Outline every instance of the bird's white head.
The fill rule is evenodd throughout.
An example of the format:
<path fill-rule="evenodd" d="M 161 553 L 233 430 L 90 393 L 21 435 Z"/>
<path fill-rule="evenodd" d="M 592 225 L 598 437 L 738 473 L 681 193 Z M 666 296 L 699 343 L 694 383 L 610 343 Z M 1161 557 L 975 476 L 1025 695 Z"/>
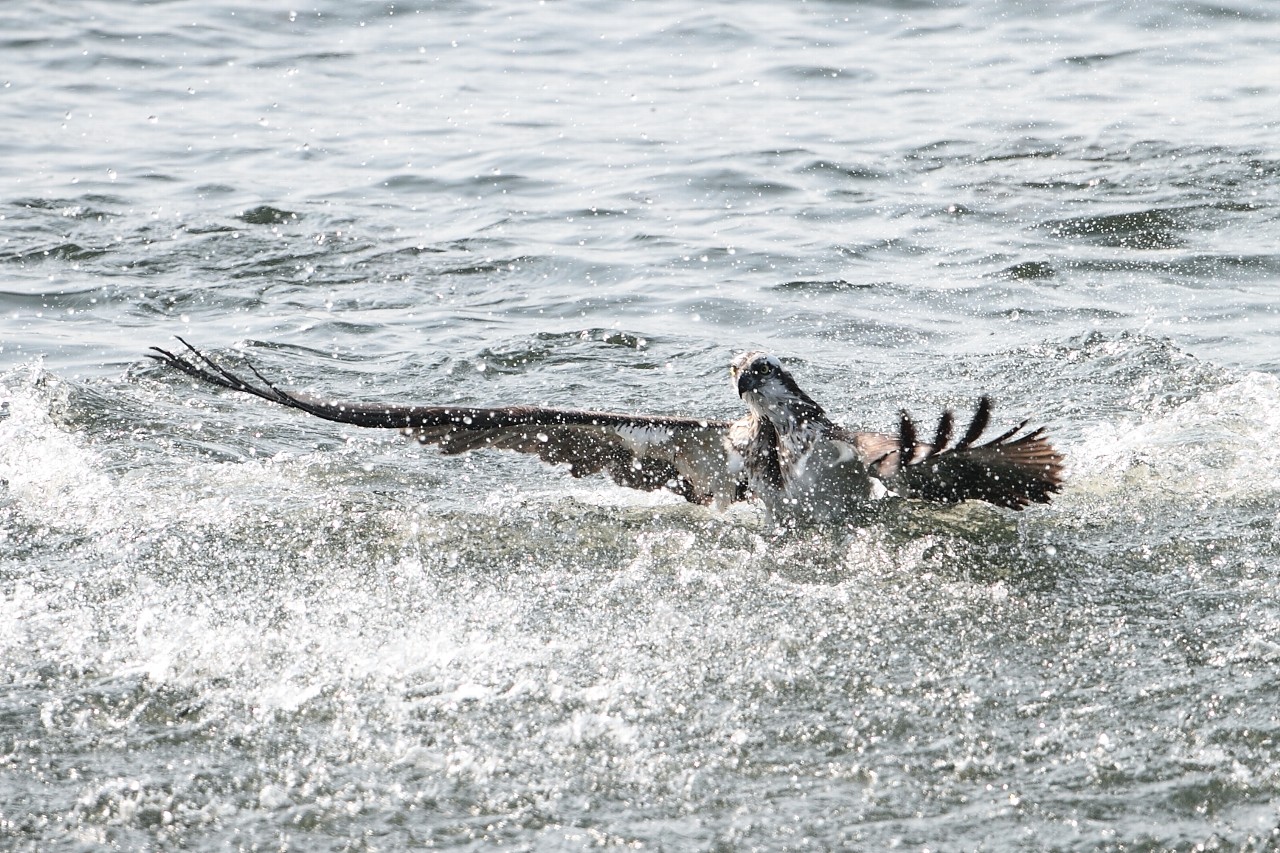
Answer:
<path fill-rule="evenodd" d="M 825 414 L 820 406 L 801 390 L 791 375 L 776 357 L 766 352 L 754 351 L 740 354 L 732 360 L 730 370 L 735 390 L 754 413 L 767 418 L 778 427 L 786 429 L 802 422 L 827 420 Z"/>

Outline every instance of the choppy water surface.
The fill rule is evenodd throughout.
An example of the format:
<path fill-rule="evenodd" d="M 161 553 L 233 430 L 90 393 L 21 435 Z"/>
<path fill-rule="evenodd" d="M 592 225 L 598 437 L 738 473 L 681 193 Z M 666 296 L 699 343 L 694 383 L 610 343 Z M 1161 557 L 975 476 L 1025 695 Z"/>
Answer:
<path fill-rule="evenodd" d="M 584 849 L 1264 850 L 1280 846 L 1280 328 L 1275 305 L 1280 273 L 1280 12 L 1252 3 L 408 3 L 404 4 L 68 3 L 0 12 L 0 630 L 0 846 L 13 849 Z M 726 361 L 744 347 L 772 347 L 844 423 L 886 428 L 904 404 L 923 418 L 993 391 L 1002 417 L 1047 423 L 1070 460 L 1070 487 L 1055 504 L 1018 515 L 982 506 L 902 509 L 862 530 L 774 535 L 748 507 L 722 515 L 500 454 L 453 460 L 189 382 L 141 357 L 180 333 L 232 363 L 243 353 L 293 387 L 359 399 L 542 403 L 726 417 L 737 413 Z"/>

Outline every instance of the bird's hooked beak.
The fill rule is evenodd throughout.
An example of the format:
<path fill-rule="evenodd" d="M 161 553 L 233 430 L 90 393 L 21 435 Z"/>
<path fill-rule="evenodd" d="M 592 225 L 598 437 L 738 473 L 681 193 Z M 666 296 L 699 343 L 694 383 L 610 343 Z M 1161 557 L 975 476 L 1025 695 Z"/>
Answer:
<path fill-rule="evenodd" d="M 738 395 L 741 396 L 750 391 L 757 391 L 762 387 L 764 380 L 763 376 L 752 371 L 735 371 L 735 385 Z"/>
<path fill-rule="evenodd" d="M 755 352 L 746 352 L 740 354 L 733 359 L 730 365 L 731 379 L 736 392 L 740 397 L 749 391 L 756 391 L 763 385 L 765 378 L 762 373 L 749 369 L 749 366 L 759 354 Z"/>

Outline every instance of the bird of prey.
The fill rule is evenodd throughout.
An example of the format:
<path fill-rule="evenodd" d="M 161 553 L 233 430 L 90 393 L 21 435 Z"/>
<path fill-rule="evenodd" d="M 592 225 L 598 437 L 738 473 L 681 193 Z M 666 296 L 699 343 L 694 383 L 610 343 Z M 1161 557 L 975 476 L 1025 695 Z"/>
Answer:
<path fill-rule="evenodd" d="M 771 521 L 791 525 L 856 523 L 878 499 L 890 495 L 947 504 L 976 499 L 1014 510 L 1049 501 L 1062 485 L 1063 458 L 1050 444 L 1042 427 L 1024 432 L 1026 421 L 980 444 L 993 404 L 983 395 L 963 436 L 952 444 L 954 420 L 950 410 L 943 413 L 931 440 L 922 440 L 912 419 L 902 411 L 896 434 L 848 430 L 832 421 L 773 355 L 763 352 L 740 353 L 731 363 L 732 386 L 748 407 L 746 415 L 737 421 L 526 406 L 480 408 L 467 406 L 342 402 L 281 389 L 248 361 L 243 362 L 252 379 L 234 373 L 180 338 L 187 351 L 179 355 L 154 346 L 149 356 L 207 383 L 243 392 L 332 421 L 370 428 L 395 429 L 448 455 L 486 449 L 511 450 L 534 454 L 546 463 L 567 464 L 574 478 L 604 471 L 621 486 L 645 490 L 668 490 L 694 503 L 723 507 L 736 501 L 759 500 Z"/>

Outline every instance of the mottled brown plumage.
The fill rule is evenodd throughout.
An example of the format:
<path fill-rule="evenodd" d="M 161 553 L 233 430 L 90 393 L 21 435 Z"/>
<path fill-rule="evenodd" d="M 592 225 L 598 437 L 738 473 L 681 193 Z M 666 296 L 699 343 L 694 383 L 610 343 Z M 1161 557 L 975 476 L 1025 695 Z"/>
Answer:
<path fill-rule="evenodd" d="M 335 402 L 278 388 L 246 360 L 245 368 L 257 381 L 241 378 L 179 338 L 190 353 L 184 357 L 156 347 L 151 357 L 205 382 L 249 394 L 332 421 L 370 428 L 395 429 L 448 455 L 490 449 L 530 453 L 551 464 L 564 464 L 575 478 L 602 472 L 622 486 L 646 490 L 668 490 L 691 502 L 721 506 L 752 497 L 761 501 L 770 515 L 799 521 L 832 522 L 850 520 L 882 491 L 946 504 L 974 498 L 1013 509 L 1046 502 L 1061 488 L 1063 460 L 1039 428 L 1021 435 L 1025 422 L 985 443 L 977 444 L 990 419 L 991 401 L 984 396 L 960 441 L 950 445 L 954 416 L 948 411 L 940 418 L 931 443 L 920 442 L 913 420 L 903 411 L 896 434 L 850 431 L 832 422 L 772 355 L 748 352 L 732 360 L 734 386 L 750 410 L 743 419 L 732 421 L 524 406 L 492 408 Z"/>

